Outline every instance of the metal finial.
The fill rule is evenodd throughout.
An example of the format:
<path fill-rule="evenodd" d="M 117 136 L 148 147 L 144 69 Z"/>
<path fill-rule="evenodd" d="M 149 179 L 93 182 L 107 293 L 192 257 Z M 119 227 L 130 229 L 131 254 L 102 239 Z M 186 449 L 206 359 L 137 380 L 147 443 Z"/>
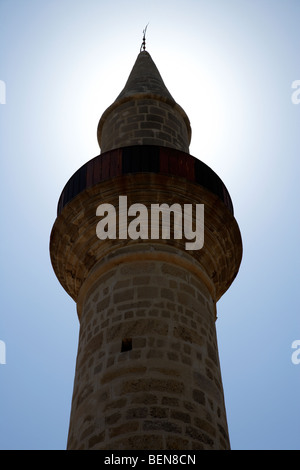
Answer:
<path fill-rule="evenodd" d="M 149 23 L 148 23 L 143 31 L 143 39 L 142 44 L 140 49 L 140 53 L 142 50 L 142 48 L 144 52 L 146 48 L 146 31 Z"/>

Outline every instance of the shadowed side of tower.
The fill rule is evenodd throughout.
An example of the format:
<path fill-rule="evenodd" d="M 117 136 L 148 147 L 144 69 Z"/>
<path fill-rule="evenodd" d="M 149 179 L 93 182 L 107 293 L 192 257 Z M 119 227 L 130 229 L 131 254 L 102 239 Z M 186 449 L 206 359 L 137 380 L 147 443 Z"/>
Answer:
<path fill-rule="evenodd" d="M 74 174 L 66 185 L 59 200 L 57 217 L 51 233 L 50 249 L 53 268 L 61 284 L 77 304 L 80 329 L 68 443 L 68 449 L 230 449 L 215 326 L 217 301 L 229 287 L 238 272 L 242 254 L 242 242 L 228 191 L 218 176 L 207 166 L 188 153 L 191 133 L 188 117 L 168 91 L 150 55 L 144 51 L 139 54 L 125 86 L 115 101 L 103 114 L 98 125 L 98 139 L 102 153 L 88 162 Z M 173 231 L 163 238 L 164 218 L 158 224 L 151 216 L 151 207 L 164 204 L 171 208 L 168 214 L 172 222 L 186 205 L 204 205 L 204 246 L 200 249 L 186 250 L 186 238 L 175 238 Z M 116 236 L 99 239 L 96 233 L 98 205 L 116 208 Z M 140 216 L 135 228 L 135 237 L 129 236 L 133 215 Z M 197 221 L 195 210 L 192 214 L 194 228 Z M 152 231 L 161 233 L 159 237 L 151 237 Z M 120 196 L 126 196 L 126 205 L 121 201 Z M 141 206 L 148 209 L 140 214 Z"/>

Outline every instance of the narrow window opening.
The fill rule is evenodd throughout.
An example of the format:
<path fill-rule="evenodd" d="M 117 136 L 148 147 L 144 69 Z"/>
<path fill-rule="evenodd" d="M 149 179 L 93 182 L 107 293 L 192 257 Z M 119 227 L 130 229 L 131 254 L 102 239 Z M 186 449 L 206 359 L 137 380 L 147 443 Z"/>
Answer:
<path fill-rule="evenodd" d="M 124 352 L 132 350 L 132 338 L 124 338 L 122 341 L 121 352 Z"/>

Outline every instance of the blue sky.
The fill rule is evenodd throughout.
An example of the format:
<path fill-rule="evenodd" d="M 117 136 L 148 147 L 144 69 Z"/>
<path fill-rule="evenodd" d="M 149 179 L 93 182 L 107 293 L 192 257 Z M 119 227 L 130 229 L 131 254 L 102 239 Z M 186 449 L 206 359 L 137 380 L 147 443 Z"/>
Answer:
<path fill-rule="evenodd" d="M 292 83 L 300 78 L 300 2 L 296 0 L 200 0 L 164 1 L 40 0 L 0 0 L 0 79 L 6 86 L 5 103 L 0 105 L 1 242 L 0 246 L 1 278 L 0 340 L 6 344 L 6 364 L 0 364 L 0 449 L 65 449 L 67 436 L 79 329 L 75 304 L 62 289 L 52 270 L 49 255 L 49 235 L 56 216 L 57 202 L 64 185 L 72 174 L 84 163 L 99 154 L 96 133 L 99 118 L 123 88 L 140 48 L 143 29 L 148 22 L 147 47 L 172 95 L 188 114 L 192 128 L 191 154 L 207 163 L 222 179 L 230 192 L 243 239 L 244 255 L 239 274 L 234 283 L 218 304 L 217 334 L 232 449 L 300 449 L 299 415 L 300 366 L 291 362 L 293 340 L 300 340 L 299 303 L 299 247 L 300 105 L 292 102 Z"/>

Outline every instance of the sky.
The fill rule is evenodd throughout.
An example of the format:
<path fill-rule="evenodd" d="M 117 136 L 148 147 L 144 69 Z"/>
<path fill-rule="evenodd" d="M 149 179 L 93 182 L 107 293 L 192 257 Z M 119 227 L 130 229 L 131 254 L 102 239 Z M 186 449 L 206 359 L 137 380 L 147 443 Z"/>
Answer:
<path fill-rule="evenodd" d="M 98 122 L 102 114 L 123 88 L 140 49 L 143 30 L 148 22 L 147 49 L 157 66 L 168 89 L 190 118 L 192 130 L 190 153 L 210 166 L 221 178 L 230 192 L 243 241 L 243 259 L 237 278 L 218 303 L 217 335 L 231 445 L 233 450 L 300 450 L 300 364 L 292 362 L 293 342 L 300 340 L 299 301 L 300 258 L 299 242 L 300 110 L 300 86 L 300 27 L 300 0 L 150 0 L 144 2 L 133 0 L 0 0 L 0 134 L 1 216 L 0 271 L 1 288 L 0 335 L 0 450 L 41 450 L 66 448 L 79 329 L 75 303 L 62 288 L 52 270 L 49 253 L 49 237 L 56 215 L 57 201 L 66 182 L 78 168 L 100 153 L 96 136 Z"/>

